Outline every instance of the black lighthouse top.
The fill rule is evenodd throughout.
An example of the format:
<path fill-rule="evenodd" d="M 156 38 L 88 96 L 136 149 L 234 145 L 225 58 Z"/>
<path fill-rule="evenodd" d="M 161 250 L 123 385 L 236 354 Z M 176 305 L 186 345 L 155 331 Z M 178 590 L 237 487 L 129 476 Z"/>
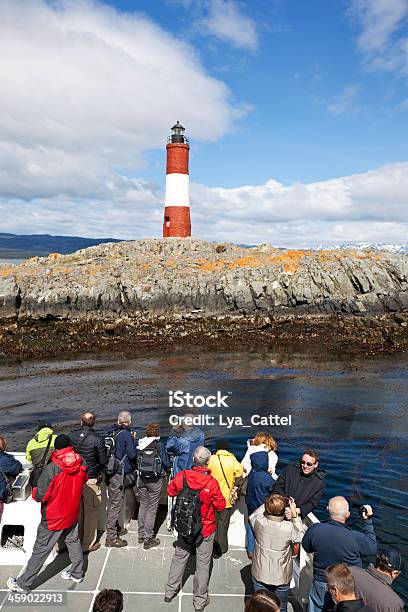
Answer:
<path fill-rule="evenodd" d="M 168 140 L 172 143 L 184 143 L 188 142 L 188 138 L 183 135 L 185 128 L 181 125 L 179 121 L 177 121 L 175 125 L 173 125 L 171 129 L 173 133 L 172 134 L 169 138 Z"/>

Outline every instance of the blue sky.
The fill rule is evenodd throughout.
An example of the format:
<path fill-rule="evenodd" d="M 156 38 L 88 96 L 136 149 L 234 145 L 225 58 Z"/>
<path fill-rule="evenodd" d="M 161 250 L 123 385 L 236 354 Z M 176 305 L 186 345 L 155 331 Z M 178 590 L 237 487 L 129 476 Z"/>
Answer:
<path fill-rule="evenodd" d="M 2 0 L 0 7 L 0 76 L 3 87 L 0 105 L 0 231 L 136 238 L 160 236 L 163 212 L 166 135 L 177 118 L 185 124 L 191 143 L 191 210 L 194 235 L 205 239 L 304 247 L 345 242 L 379 241 L 407 242 L 408 166 L 408 0 L 250 0 Z"/>
<path fill-rule="evenodd" d="M 178 37 L 193 44 L 208 72 L 227 83 L 234 97 L 241 103 L 248 104 L 252 109 L 235 126 L 233 133 L 227 134 L 214 145 L 193 141 L 192 178 L 210 186 L 232 187 L 244 184 L 258 184 L 274 178 L 286 184 L 298 181 L 312 182 L 369 170 L 387 163 L 408 159 L 408 138 L 403 138 L 401 130 L 408 128 L 408 113 L 397 109 L 407 97 L 407 82 L 398 74 L 368 70 L 356 44 L 360 27 L 348 12 L 351 4 L 334 0 L 314 0 L 312 10 L 309 2 L 261 0 L 242 1 L 238 4 L 242 12 L 252 20 L 257 33 L 257 49 L 232 48 L 229 40 L 224 41 L 211 36 L 198 36 L 194 25 L 194 11 L 190 5 L 184 8 L 182 3 L 157 1 L 114 2 L 110 4 L 126 11 L 141 11 Z M 152 163 L 145 176 L 156 181 L 162 170 L 162 151 L 148 157 Z"/>

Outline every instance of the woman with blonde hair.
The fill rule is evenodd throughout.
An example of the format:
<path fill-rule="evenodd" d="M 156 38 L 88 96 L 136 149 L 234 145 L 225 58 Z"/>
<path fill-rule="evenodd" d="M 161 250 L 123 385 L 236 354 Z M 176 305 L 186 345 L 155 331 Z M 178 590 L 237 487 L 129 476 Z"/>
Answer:
<path fill-rule="evenodd" d="M 242 462 L 241 461 L 244 471 L 244 475 L 247 476 L 251 470 L 251 460 L 250 458 L 253 453 L 263 451 L 268 453 L 268 470 L 274 480 L 277 480 L 276 466 L 278 461 L 278 457 L 276 452 L 277 448 L 277 444 L 273 437 L 266 432 L 261 431 L 256 433 L 255 437 L 247 441 L 247 450 Z"/>

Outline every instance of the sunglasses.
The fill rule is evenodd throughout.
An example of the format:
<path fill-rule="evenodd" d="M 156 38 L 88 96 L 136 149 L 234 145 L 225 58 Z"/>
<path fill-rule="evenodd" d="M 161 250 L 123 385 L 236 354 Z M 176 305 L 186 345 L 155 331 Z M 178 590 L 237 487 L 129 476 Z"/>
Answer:
<path fill-rule="evenodd" d="M 302 460 L 301 459 L 301 464 L 306 466 L 311 467 L 315 465 L 315 462 L 310 462 Z"/>

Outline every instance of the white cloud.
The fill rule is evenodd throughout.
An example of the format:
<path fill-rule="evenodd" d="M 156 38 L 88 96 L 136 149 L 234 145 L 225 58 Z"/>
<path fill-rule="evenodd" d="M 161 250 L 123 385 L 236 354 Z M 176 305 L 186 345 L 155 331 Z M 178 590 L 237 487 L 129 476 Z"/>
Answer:
<path fill-rule="evenodd" d="M 408 74 L 408 37 L 404 33 L 403 26 L 407 23 L 408 13 L 408 0 L 351 0 L 350 13 L 357 21 L 361 29 L 357 41 L 358 47 L 370 67 L 375 69 L 396 71 Z"/>
<path fill-rule="evenodd" d="M 194 139 L 208 138 L 208 124 L 212 126 L 211 135 L 215 140 L 227 132 L 240 112 L 231 102 L 229 91 L 223 83 L 207 75 L 191 47 L 182 43 L 143 16 L 124 14 L 90 0 L 1 0 L 0 5 L 0 76 L 2 87 L 0 102 L 0 215 L 2 232 L 44 233 L 131 238 L 161 235 L 163 194 L 160 187 L 133 177 L 143 168 L 145 151 L 163 146 L 169 127 L 175 119 L 183 120 Z M 408 187 L 408 163 L 398 163 L 369 172 L 316 183 L 285 186 L 272 179 L 263 185 L 224 189 L 192 184 L 192 217 L 194 234 L 206 239 L 256 243 L 266 241 L 288 246 L 356 240 L 407 240 L 406 210 Z M 228 1 L 218 6 L 239 6 Z"/>
<path fill-rule="evenodd" d="M 88 0 L 58 0 L 48 3 L 44 0 L 1 0 L 0 5 L 0 76 L 2 87 L 0 102 L 0 196 L 31 198 L 61 196 L 106 197 L 108 183 L 116 180 L 120 173 L 131 173 L 144 167 L 144 152 L 163 146 L 170 127 L 176 119 L 181 119 L 194 139 L 217 139 L 230 130 L 234 121 L 243 110 L 232 103 L 229 90 L 224 83 L 209 76 L 200 63 L 192 47 L 180 41 L 143 16 L 120 13 L 104 5 Z"/>
<path fill-rule="evenodd" d="M 408 98 L 406 98 L 406 99 L 399 103 L 396 108 L 395 110 L 400 111 L 407 111 L 408 109 Z"/>
<path fill-rule="evenodd" d="M 166 0 L 169 5 L 175 7 L 181 7 L 190 11 L 190 17 L 194 32 L 194 34 L 205 35 L 210 35 L 230 44 L 234 47 L 253 51 L 257 49 L 259 41 L 257 26 L 254 20 L 243 12 L 237 0 Z M 270 29 L 274 31 L 288 31 L 287 27 L 278 24 Z"/>
<path fill-rule="evenodd" d="M 328 102 L 327 107 L 327 113 L 338 116 L 346 113 L 350 112 L 354 113 L 359 112 L 360 108 L 356 105 L 355 100 L 360 88 L 358 85 L 350 85 L 345 87 L 339 95 L 334 97 Z"/>
<path fill-rule="evenodd" d="M 368 172 L 310 184 L 297 183 L 286 187 L 273 179 L 260 186 L 243 186 L 232 189 L 212 188 L 197 184 L 191 186 L 191 211 L 194 235 L 203 239 L 247 243 L 270 242 L 279 246 L 301 247 L 352 241 L 385 241 L 406 242 L 408 235 L 406 212 L 408 188 L 408 161 L 393 164 Z M 163 196 L 158 186 L 119 176 L 102 198 L 57 197 L 22 201 L 0 201 L 0 215 L 2 219 L 2 230 L 18 233 L 45 232 L 75 235 L 120 237 L 130 239 L 161 235 L 163 212 Z"/>
<path fill-rule="evenodd" d="M 230 0 L 210 0 L 208 14 L 201 22 L 204 28 L 207 32 L 220 39 L 228 42 L 238 48 L 242 48 L 251 50 L 255 50 L 258 45 L 258 35 L 254 21 L 242 12 L 237 2 Z"/>
<path fill-rule="evenodd" d="M 308 184 L 296 183 L 287 187 L 273 179 L 261 186 L 245 186 L 229 189 L 196 186 L 193 191 L 193 198 L 202 203 L 200 211 L 207 218 L 227 219 L 233 223 L 258 222 L 263 224 L 305 220 L 322 221 L 385 221 L 406 221 L 406 206 L 408 190 L 408 162 L 392 164 L 363 174 L 359 174 Z"/>

